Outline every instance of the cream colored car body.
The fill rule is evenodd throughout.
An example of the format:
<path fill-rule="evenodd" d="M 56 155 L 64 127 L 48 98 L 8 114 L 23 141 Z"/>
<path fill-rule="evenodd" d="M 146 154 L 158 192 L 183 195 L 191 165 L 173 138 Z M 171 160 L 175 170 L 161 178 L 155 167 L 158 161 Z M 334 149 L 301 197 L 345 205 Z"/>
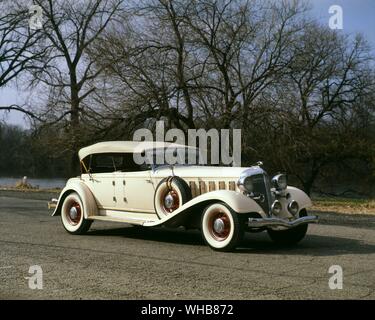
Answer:
<path fill-rule="evenodd" d="M 84 217 L 89 220 L 97 220 L 129 223 L 134 225 L 155 226 L 166 224 L 172 221 L 175 226 L 184 225 L 187 220 L 204 206 L 214 202 L 222 202 L 229 206 L 233 211 L 239 214 L 255 213 L 262 218 L 270 218 L 271 214 L 265 210 L 255 201 L 240 190 L 237 184 L 239 178 L 244 171 L 263 170 L 258 166 L 246 168 L 234 167 L 178 166 L 172 167 L 161 167 L 157 169 L 139 172 L 121 172 L 90 174 L 86 173 L 77 178 L 70 179 L 62 191 L 53 215 L 60 215 L 63 201 L 70 193 L 75 192 L 80 196 L 83 206 Z M 192 190 L 193 198 L 169 215 L 160 218 L 155 210 L 154 197 L 155 191 L 160 181 L 171 176 L 177 176 L 185 180 Z M 153 148 L 163 148 L 173 146 L 182 147 L 174 144 L 143 142 L 108 142 L 98 144 L 81 150 L 79 154 L 81 160 L 92 154 L 130 152 L 138 152 Z M 285 193 L 289 194 L 289 198 L 283 197 L 279 199 L 282 204 L 284 210 L 276 217 L 287 221 L 295 219 L 288 211 L 287 206 L 293 200 L 298 202 L 300 210 L 308 208 L 311 204 L 310 198 L 302 191 L 293 187 L 288 187 Z"/>

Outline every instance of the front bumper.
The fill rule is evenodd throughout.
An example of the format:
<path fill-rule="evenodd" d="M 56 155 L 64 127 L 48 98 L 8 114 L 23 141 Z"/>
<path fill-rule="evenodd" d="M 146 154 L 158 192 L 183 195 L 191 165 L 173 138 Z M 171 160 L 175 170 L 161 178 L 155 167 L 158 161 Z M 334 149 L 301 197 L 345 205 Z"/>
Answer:
<path fill-rule="evenodd" d="M 289 221 L 284 219 L 274 217 L 270 218 L 249 218 L 248 223 L 248 227 L 253 228 L 265 228 L 282 227 L 288 229 L 296 227 L 300 225 L 308 224 L 313 223 L 318 223 L 319 220 L 317 216 L 305 216 L 307 217 L 303 217 L 293 220 Z"/>

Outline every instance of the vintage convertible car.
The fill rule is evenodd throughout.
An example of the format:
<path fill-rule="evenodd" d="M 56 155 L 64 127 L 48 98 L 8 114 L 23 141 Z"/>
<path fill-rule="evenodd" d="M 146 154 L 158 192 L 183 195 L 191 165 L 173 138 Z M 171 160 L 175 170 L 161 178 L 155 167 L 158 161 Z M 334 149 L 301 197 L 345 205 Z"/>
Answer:
<path fill-rule="evenodd" d="M 198 149 L 181 145 L 159 142 L 117 142 L 99 143 L 80 150 L 79 155 L 82 173 L 80 177 L 70 179 L 59 197 L 53 216 L 61 215 L 62 224 L 70 234 L 82 234 L 88 231 L 93 221 L 112 221 L 147 227 L 163 226 L 175 228 L 180 227 L 200 229 L 207 244 L 215 250 L 226 251 L 234 249 L 240 242 L 245 232 L 254 232 L 267 231 L 273 241 L 283 244 L 295 244 L 304 238 L 308 228 L 308 224 L 318 222 L 318 217 L 308 215 L 306 210 L 311 204 L 311 200 L 303 191 L 287 185 L 286 175 L 280 174 L 270 180 L 261 163 L 247 168 L 235 167 L 219 167 L 199 165 L 183 165 L 188 156 L 194 157 L 200 154 Z M 164 154 L 170 152 L 181 157 L 187 157 L 173 165 L 167 165 L 154 161 L 159 154 Z M 147 159 L 141 164 L 137 164 L 136 157 Z"/>

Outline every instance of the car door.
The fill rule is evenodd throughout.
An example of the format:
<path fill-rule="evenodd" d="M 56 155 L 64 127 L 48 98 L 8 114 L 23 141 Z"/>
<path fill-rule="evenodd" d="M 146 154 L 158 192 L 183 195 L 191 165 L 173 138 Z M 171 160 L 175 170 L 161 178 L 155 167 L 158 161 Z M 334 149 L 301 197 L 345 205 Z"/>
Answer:
<path fill-rule="evenodd" d="M 112 173 L 99 173 L 97 174 L 85 175 L 85 183 L 88 187 L 92 193 L 96 201 L 97 205 L 99 209 L 113 209 L 117 207 L 117 202 L 115 196 L 115 175 Z"/>
<path fill-rule="evenodd" d="M 115 195 L 117 199 L 117 206 L 118 210 L 135 212 L 148 213 L 154 213 L 153 196 L 154 198 L 154 187 L 150 178 L 150 175 L 148 171 L 143 172 L 136 172 L 116 173 L 116 188 Z"/>
<path fill-rule="evenodd" d="M 150 170 L 146 167 L 137 165 L 134 161 L 132 152 L 127 154 L 123 154 L 123 163 L 120 170 L 115 173 L 116 178 L 115 187 L 115 196 L 117 200 L 117 210 L 136 212 L 149 213 L 154 213 L 154 207 L 153 203 L 155 188 L 152 182 Z"/>
<path fill-rule="evenodd" d="M 92 193 L 95 199 L 99 209 L 115 209 L 117 206 L 117 200 L 115 196 L 115 187 L 116 182 L 115 179 L 116 161 L 117 155 L 107 154 L 99 154 L 90 156 L 86 163 L 90 173 L 82 175 L 82 177 L 85 181 L 85 183 Z"/>

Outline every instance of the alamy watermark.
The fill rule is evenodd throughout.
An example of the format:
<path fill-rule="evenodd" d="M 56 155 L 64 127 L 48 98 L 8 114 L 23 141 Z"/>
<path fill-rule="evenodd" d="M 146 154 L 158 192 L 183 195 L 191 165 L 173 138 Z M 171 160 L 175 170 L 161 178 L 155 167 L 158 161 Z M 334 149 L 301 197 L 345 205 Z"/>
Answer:
<path fill-rule="evenodd" d="M 43 288 L 43 271 L 41 266 L 37 265 L 33 265 L 29 268 L 28 272 L 30 275 L 31 276 L 27 277 L 24 278 L 28 280 L 28 285 L 31 290 L 42 290 Z"/>
<path fill-rule="evenodd" d="M 171 129 L 165 132 L 165 125 L 163 120 L 156 123 L 155 138 L 151 130 L 147 129 L 140 129 L 136 131 L 133 136 L 133 141 L 154 141 L 157 152 L 150 154 L 134 153 L 134 160 L 136 164 L 141 165 L 146 163 L 160 165 L 166 164 L 171 165 L 179 164 L 200 165 L 206 165 L 209 163 L 212 165 L 224 165 L 241 166 L 241 129 L 225 129 L 219 130 L 215 129 L 211 129 L 207 131 L 203 129 L 189 129 L 186 135 L 183 130 L 177 129 Z M 167 142 L 182 145 L 187 145 L 189 148 L 180 148 L 173 145 L 167 148 L 156 148 L 158 142 Z M 208 156 L 208 145 L 210 148 L 210 159 Z"/>
<path fill-rule="evenodd" d="M 339 5 L 332 5 L 329 9 L 328 11 L 331 16 L 330 15 L 329 22 L 329 27 L 333 30 L 343 30 L 344 26 L 343 8 Z"/>
<path fill-rule="evenodd" d="M 343 269 L 341 266 L 337 265 L 333 265 L 329 268 L 328 272 L 329 274 L 333 274 L 329 279 L 328 285 L 331 290 L 342 290 L 343 288 Z"/>
<path fill-rule="evenodd" d="M 29 9 L 29 14 L 31 14 L 31 16 L 29 20 L 29 26 L 30 30 L 38 30 L 42 29 L 43 25 L 43 13 L 42 8 L 38 5 L 31 5 Z"/>

